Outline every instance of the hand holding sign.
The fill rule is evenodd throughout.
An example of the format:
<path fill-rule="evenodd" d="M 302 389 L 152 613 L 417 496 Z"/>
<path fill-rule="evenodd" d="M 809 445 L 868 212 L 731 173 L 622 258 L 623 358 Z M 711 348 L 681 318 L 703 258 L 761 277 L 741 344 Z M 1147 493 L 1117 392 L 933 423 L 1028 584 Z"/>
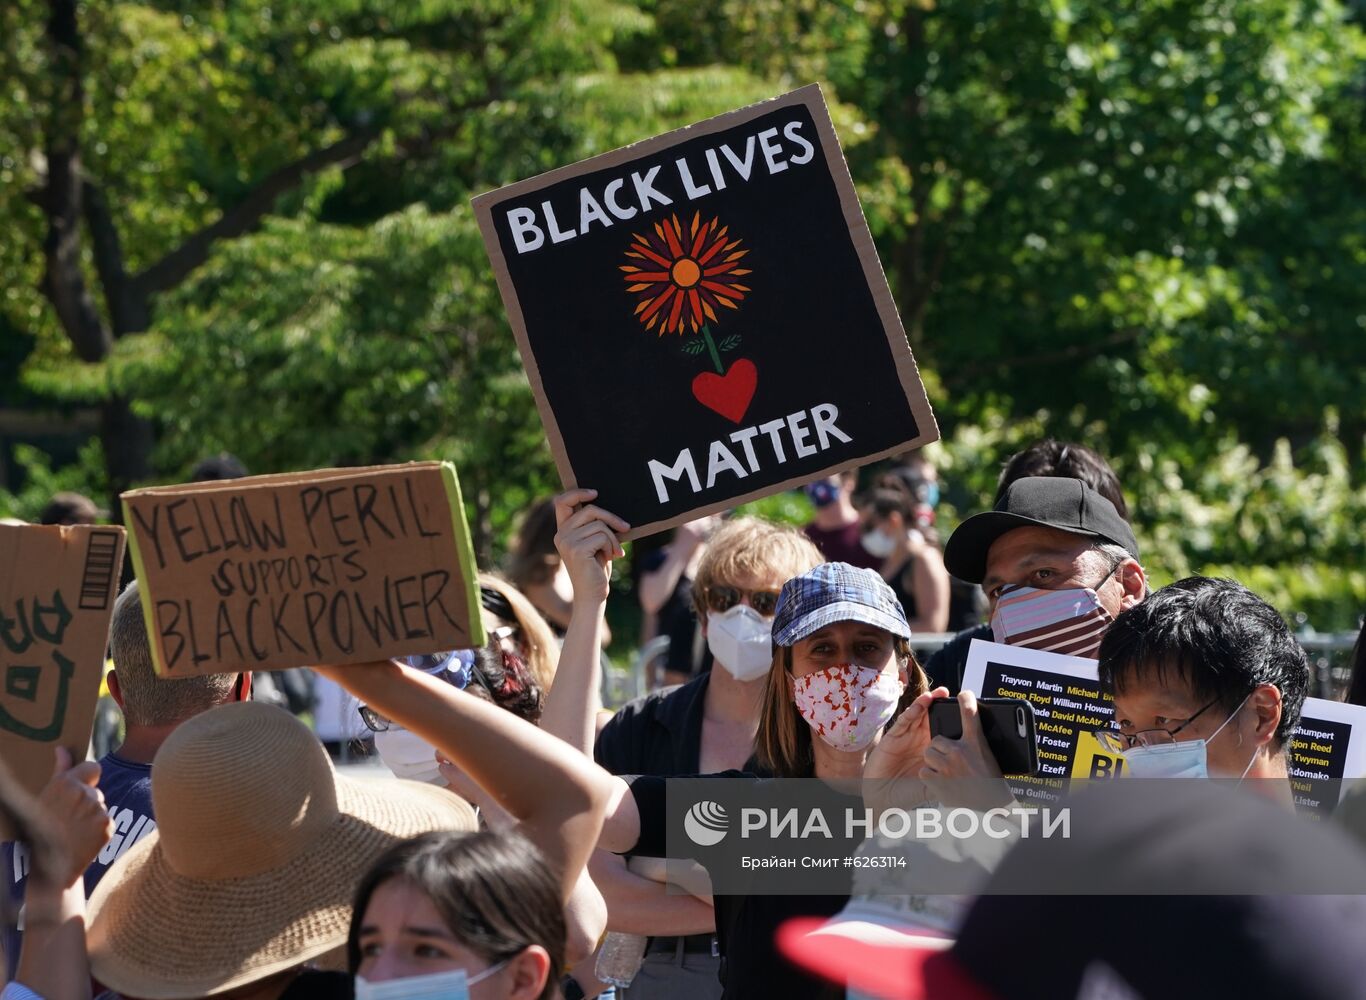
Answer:
<path fill-rule="evenodd" d="M 71 752 L 59 746 L 54 752 L 55 764 L 51 778 L 40 794 L 39 801 L 53 821 L 52 829 L 60 832 L 60 854 L 64 867 L 54 878 L 57 887 L 65 889 L 76 883 L 114 833 L 114 825 L 99 787 L 100 765 L 92 761 L 82 761 L 73 766 Z"/>
<path fill-rule="evenodd" d="M 312 662 L 360 662 L 381 657 L 477 646 L 484 641 L 471 545 L 454 468 L 448 463 L 426 463 L 275 475 L 133 491 L 122 495 L 126 520 L 134 532 L 132 551 L 158 674 L 174 676 L 300 666 Z"/>
<path fill-rule="evenodd" d="M 112 607 L 123 556 L 124 530 L 118 527 L 4 525 L 0 527 L 0 754 L 26 789 L 37 794 L 51 774 L 53 748 L 61 746 L 82 758 L 90 737 Z"/>
<path fill-rule="evenodd" d="M 611 560 L 625 556 L 617 535 L 629 531 L 629 525 L 617 516 L 588 503 L 598 495 L 595 490 L 579 489 L 560 494 L 554 501 L 558 529 L 555 544 L 569 574 L 576 599 L 601 602 L 607 600 L 611 571 Z"/>
<path fill-rule="evenodd" d="M 587 481 L 632 524 L 630 539 L 932 441 L 938 432 L 818 86 L 811 87 L 482 195 L 473 203 L 559 471 L 567 489 Z"/>

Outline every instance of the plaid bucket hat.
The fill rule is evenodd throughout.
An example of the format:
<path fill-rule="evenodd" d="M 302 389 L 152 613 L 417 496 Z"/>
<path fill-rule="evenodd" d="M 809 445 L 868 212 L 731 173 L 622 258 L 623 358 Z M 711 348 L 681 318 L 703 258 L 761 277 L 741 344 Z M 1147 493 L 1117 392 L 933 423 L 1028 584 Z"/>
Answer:
<path fill-rule="evenodd" d="M 821 564 L 806 573 L 788 580 L 782 587 L 775 612 L 772 633 L 774 643 L 779 646 L 790 646 L 817 631 L 837 622 L 854 621 L 872 625 L 908 640 L 912 635 L 904 610 L 891 589 L 877 572 L 840 562 Z"/>

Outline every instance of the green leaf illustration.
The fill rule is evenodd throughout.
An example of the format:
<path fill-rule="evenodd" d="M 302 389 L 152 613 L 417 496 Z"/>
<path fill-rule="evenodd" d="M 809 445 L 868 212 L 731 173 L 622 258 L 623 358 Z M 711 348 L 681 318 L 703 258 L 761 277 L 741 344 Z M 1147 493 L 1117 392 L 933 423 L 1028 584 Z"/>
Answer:
<path fill-rule="evenodd" d="M 698 354 L 705 350 L 705 344 L 699 339 L 694 339 L 683 344 L 682 350 L 688 354 L 693 355 Z"/>
<path fill-rule="evenodd" d="M 736 334 L 731 334 L 722 340 L 719 346 L 722 351 L 730 351 L 739 345 L 741 341 L 740 335 Z"/>

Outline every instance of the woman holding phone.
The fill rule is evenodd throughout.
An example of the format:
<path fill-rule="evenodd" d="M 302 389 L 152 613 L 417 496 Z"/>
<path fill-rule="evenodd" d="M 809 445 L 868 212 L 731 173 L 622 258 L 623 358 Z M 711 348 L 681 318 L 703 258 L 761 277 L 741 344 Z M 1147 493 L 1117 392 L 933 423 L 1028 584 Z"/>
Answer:
<path fill-rule="evenodd" d="M 967 765 L 988 769 L 975 744 L 964 742 L 932 768 L 927 765 L 929 702 L 948 695 L 946 689 L 931 690 L 909 647 L 910 629 L 900 605 L 877 572 L 829 562 L 784 583 L 771 627 L 774 655 L 766 680 L 756 747 L 758 762 L 776 778 L 819 778 L 811 790 L 827 813 L 866 809 L 861 779 L 904 779 L 915 785 L 956 775 Z M 597 687 L 595 637 L 607 594 L 611 560 L 622 555 L 617 537 L 630 528 L 621 519 L 591 504 L 596 492 L 576 489 L 557 498 L 558 546 L 574 581 L 575 602 L 555 687 L 548 700 L 543 726 L 592 753 L 591 694 Z M 773 944 L 778 925 L 792 915 L 828 916 L 839 910 L 848 896 L 717 892 L 714 898 L 725 997 L 816 997 L 825 989 L 781 960 Z M 708 861 L 666 835 L 665 778 L 624 779 L 625 791 L 607 811 L 600 846 L 617 853 L 651 857 L 676 856 Z M 746 802 L 778 804 L 784 791 L 771 780 L 736 770 L 713 776 L 745 783 Z M 836 839 L 820 846 L 831 858 L 852 855 L 863 838 Z M 914 793 L 918 802 L 936 798 L 932 785 Z M 812 841 L 803 841 L 803 852 L 812 853 Z"/>

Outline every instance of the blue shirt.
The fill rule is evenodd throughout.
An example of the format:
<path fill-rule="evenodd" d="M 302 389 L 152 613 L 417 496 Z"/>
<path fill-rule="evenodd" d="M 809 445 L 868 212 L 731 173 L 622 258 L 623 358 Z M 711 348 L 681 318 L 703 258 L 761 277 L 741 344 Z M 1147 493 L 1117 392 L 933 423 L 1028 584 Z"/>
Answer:
<path fill-rule="evenodd" d="M 108 869 L 122 854 L 155 829 L 151 793 L 151 765 L 130 762 L 111 752 L 99 761 L 101 772 L 98 786 L 103 794 L 114 828 L 113 835 L 83 876 L 87 898 Z M 16 908 L 22 903 L 29 869 L 29 853 L 24 845 L 8 842 L 3 845 L 3 855 L 0 874 L 4 879 L 5 889 Z M 22 934 L 7 927 L 4 934 L 4 946 L 9 978 L 15 974 Z"/>

